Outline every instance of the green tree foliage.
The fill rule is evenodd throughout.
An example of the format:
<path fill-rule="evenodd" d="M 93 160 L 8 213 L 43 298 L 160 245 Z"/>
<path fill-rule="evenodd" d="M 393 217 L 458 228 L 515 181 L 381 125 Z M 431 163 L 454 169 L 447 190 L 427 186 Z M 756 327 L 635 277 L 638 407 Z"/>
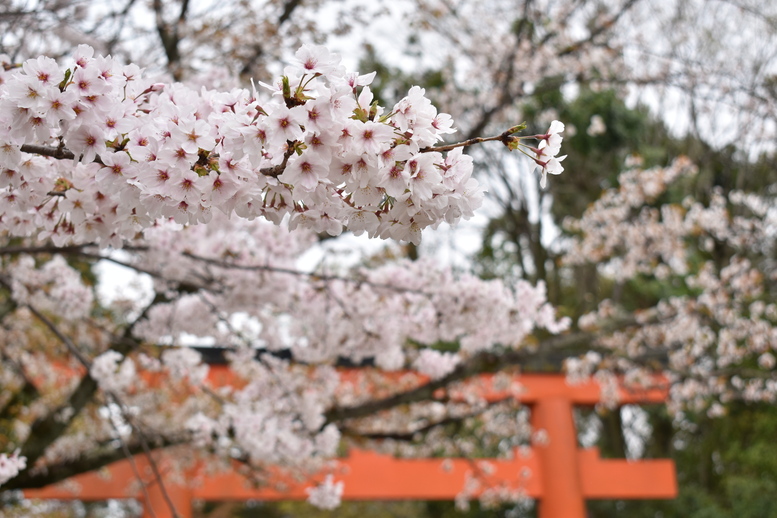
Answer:
<path fill-rule="evenodd" d="M 588 508 L 591 518 L 606 518 L 620 516 L 639 518 L 769 518 L 777 515 L 777 503 L 773 497 L 777 492 L 777 446 L 774 439 L 777 435 L 777 412 L 772 406 L 737 403 L 730 406 L 727 417 L 713 419 L 703 416 L 691 416 L 683 426 L 672 429 L 670 434 L 659 437 L 654 435 L 646 446 L 648 455 L 671 456 L 676 462 L 680 497 L 670 501 L 646 501 L 588 502 Z M 660 421 L 669 422 L 665 413 L 657 412 L 651 419 L 654 428 Z M 665 445 L 657 444 L 663 438 Z"/>

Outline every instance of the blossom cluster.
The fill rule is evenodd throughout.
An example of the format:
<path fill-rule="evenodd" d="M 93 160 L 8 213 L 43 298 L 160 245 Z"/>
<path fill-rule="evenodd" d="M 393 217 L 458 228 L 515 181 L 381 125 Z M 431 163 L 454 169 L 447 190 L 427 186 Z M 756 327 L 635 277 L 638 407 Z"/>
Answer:
<path fill-rule="evenodd" d="M 324 481 L 316 487 L 307 490 L 309 496 L 308 501 L 313 505 L 321 509 L 330 510 L 339 507 L 343 491 L 343 481 L 334 482 L 333 475 L 327 475 Z"/>
<path fill-rule="evenodd" d="M 542 327 L 555 334 L 567 328 L 569 319 L 556 319 L 555 310 L 547 303 L 544 285 L 533 286 L 524 280 L 509 285 L 499 280 L 483 280 L 473 275 L 458 275 L 427 260 L 393 262 L 374 268 L 317 280 L 318 273 L 307 275 L 289 268 L 315 236 L 256 222 L 227 220 L 224 216 L 215 216 L 210 224 L 179 229 L 168 225 L 147 231 L 142 253 L 130 254 L 129 264 L 139 270 L 154 272 L 158 279 L 189 284 L 190 290 L 170 302 L 155 305 L 135 328 L 138 336 L 150 342 L 180 344 L 184 337 L 214 338 L 218 344 L 259 346 L 271 350 L 289 350 L 295 359 L 306 363 L 330 363 L 344 357 L 358 363 L 370 357 L 383 369 L 405 368 L 407 340 L 428 346 L 441 342 L 458 342 L 460 355 L 468 356 L 492 347 L 519 348 L 533 331 Z M 423 352 L 425 370 L 434 362 L 442 372 L 449 371 L 458 360 L 444 355 Z M 207 281 L 191 287 L 193 278 Z M 164 292 L 166 286 L 160 281 L 157 291 Z"/>
<path fill-rule="evenodd" d="M 184 227 L 170 222 L 151 228 L 113 259 L 152 276 L 157 297 L 147 308 L 136 313 L 132 336 L 139 342 L 172 347 L 146 347 L 122 354 L 111 348 L 109 329 L 117 324 L 102 321 L 96 313 L 82 312 L 72 321 L 58 324 L 91 360 L 90 376 L 128 408 L 142 409 L 143 426 L 163 436 L 187 435 L 196 447 L 228 457 L 237 452 L 254 466 L 277 465 L 305 471 L 319 466 L 336 453 L 342 435 L 336 424 L 326 422 L 329 409 L 362 403 L 338 394 L 339 375 L 332 365 L 345 358 L 355 363 L 371 360 L 382 369 L 416 368 L 435 379 L 446 375 L 461 362 L 483 350 L 524 347 L 530 334 L 540 328 L 559 333 L 569 325 L 568 319 L 558 319 L 545 297 L 544 287 L 459 275 L 428 260 L 386 262 L 382 267 L 342 269 L 326 263 L 313 272 L 295 269 L 298 257 L 316 243 L 315 233 L 298 230 L 294 232 L 262 220 L 231 219 L 216 213 L 209 224 Z M 19 300 L 56 318 L 65 309 L 46 302 L 64 286 L 72 286 L 79 273 L 58 256 L 48 263 L 60 263 L 57 275 L 45 284 L 29 282 L 41 271 L 30 267 L 32 256 L 22 255 L 2 266 L 27 290 Z M 194 343 L 206 345 L 213 342 L 228 349 L 230 373 L 238 382 L 222 387 L 214 380 L 196 350 L 180 346 Z M 51 461 L 74 456 L 114 432 L 98 421 L 78 430 L 89 429 L 90 433 L 68 435 L 51 448 Z M 21 309 L 6 318 L 6 324 L 31 329 L 34 325 Z M 66 347 L 49 337 L 46 348 L 61 358 Z M 83 249 L 86 256 L 114 254 L 93 244 Z M 18 359 L 27 372 L 33 372 L 33 360 L 22 354 Z M 429 417 L 440 416 L 440 402 L 428 407 Z M 441 353 L 436 349 L 442 342 L 458 351 Z M 370 391 L 361 391 L 360 397 L 375 396 Z M 65 395 L 74 386 L 61 386 Z"/>
<path fill-rule="evenodd" d="M 586 212 L 581 219 L 567 222 L 567 228 L 581 233 L 564 258 L 568 265 L 596 262 L 600 274 L 622 283 L 641 278 L 671 279 L 678 292 L 637 313 L 638 324 L 600 338 L 596 345 L 613 354 L 590 353 L 578 359 L 567 359 L 566 368 L 572 378 L 590 374 L 595 370 L 622 373 L 637 384 L 649 383 L 651 359 L 660 358 L 668 366 L 667 380 L 672 383 L 670 409 L 676 412 L 689 408 L 716 416 L 722 415 L 725 402 L 735 399 L 773 402 L 777 400 L 777 376 L 773 375 L 777 350 L 777 307 L 768 296 L 768 284 L 775 274 L 771 261 L 757 263 L 753 250 L 769 258 L 777 248 L 776 213 L 771 209 L 769 197 L 735 191 L 726 196 L 714 189 L 708 202 L 702 203 L 688 197 L 676 204 L 656 203 L 676 181 L 694 175 L 697 169 L 686 159 L 680 158 L 667 168 L 633 169 L 619 175 L 619 188 L 607 190 Z M 610 300 L 604 300 L 596 312 L 582 316 L 578 323 L 581 328 L 596 330 L 599 323 L 626 313 Z M 763 373 L 746 379 L 741 376 L 742 369 Z"/>
<path fill-rule="evenodd" d="M 432 379 L 438 379 L 443 377 L 452 372 L 460 361 L 460 357 L 453 353 L 447 352 L 442 352 L 432 349 L 423 349 L 414 362 L 413 367 L 420 373 L 427 375 Z"/>
<path fill-rule="evenodd" d="M 7 272 L 11 286 L 11 297 L 18 303 L 23 305 L 28 304 L 39 310 L 56 313 L 66 319 L 77 319 L 86 316 L 92 308 L 93 298 L 93 293 L 89 287 L 84 284 L 80 275 L 77 271 L 70 267 L 62 256 L 56 256 L 51 260 L 42 265 L 37 265 L 33 257 L 26 255 L 20 257 L 18 261 L 10 265 Z"/>
<path fill-rule="evenodd" d="M 75 458 L 95 444 L 114 439 L 116 421 L 133 428 L 123 411 L 142 409 L 143 428 L 165 438 L 184 434 L 195 444 L 229 458 L 239 455 L 251 464 L 307 468 L 335 455 L 341 436 L 335 423 L 327 423 L 326 412 L 337 404 L 338 375 L 331 365 L 344 358 L 357 363 L 370 359 L 383 370 L 413 366 L 435 378 L 443 377 L 465 358 L 489 348 L 520 348 L 536 328 L 561 333 L 569 324 L 546 303 L 544 287 L 457 275 L 428 261 L 390 263 L 376 269 L 299 271 L 293 265 L 321 232 L 337 235 L 344 230 L 417 243 L 423 228 L 470 217 L 482 200 L 483 190 L 472 177 L 472 162 L 459 145 L 438 145 L 444 136 L 454 132 L 450 116 L 438 112 L 417 86 L 389 110 L 377 105 L 369 86 L 374 76 L 347 73 L 335 56 L 322 47 L 303 47 L 276 84 L 223 92 L 150 82 L 135 65 L 122 65 L 81 45 L 69 69 L 44 56 L 25 62 L 19 69 L 0 71 L 0 229 L 3 235 L 29 237 L 1 265 L 18 308 L 3 323 L 40 334 L 71 335 L 59 351 L 48 342 L 45 348 L 59 359 L 75 342 L 92 378 L 119 403 L 106 419 L 74 407 L 56 414 L 57 422 L 84 421 L 77 432 L 65 434 L 29 464 L 39 465 Z M 57 250 L 94 260 L 102 252 L 97 247 L 130 245 L 118 261 L 153 277 L 155 296 L 146 309 L 116 313 L 135 322 L 117 324 L 94 310 L 93 289 Z M 148 344 L 179 346 L 194 339 L 228 347 L 231 371 L 243 381 L 232 387 L 214 387 L 198 352 L 173 346 L 160 353 L 137 352 Z M 562 126 L 555 122 L 533 150 L 509 131 L 494 139 L 549 164 L 558 151 Z M 323 506 L 336 505 L 341 485 L 327 481 L 310 495 Z M 48 411 L 42 403 L 37 413 L 11 419 L 15 428 L 28 430 Z M 71 375 L 69 385 L 52 383 L 59 402 L 79 379 Z M 20 353 L 19 368 L 33 373 L 36 359 Z M 439 353 L 439 343 L 460 344 L 458 352 Z M 25 458 L 4 457 L 1 464 L 23 466 Z M 151 389 L 156 372 L 165 376 L 165 386 Z M 28 244 L 47 239 L 52 245 Z"/>
<path fill-rule="evenodd" d="M 117 245 L 163 218 L 187 225 L 211 220 L 213 208 L 248 219 L 262 217 L 277 223 L 288 215 L 292 229 L 298 225 L 337 236 L 345 227 L 356 233 L 418 242 L 422 228 L 470 217 L 481 202 L 483 190 L 472 177 L 472 160 L 457 148 L 444 155 L 432 146 L 454 130 L 450 116 L 438 112 L 418 86 L 389 110 L 379 106 L 368 86 L 375 74 L 361 75 L 346 72 L 338 57 L 322 47 L 302 47 L 278 83 L 267 85 L 268 95 L 260 95 L 255 88 L 221 92 L 204 89 L 197 91 L 180 84 L 161 85 L 145 79 L 136 65 L 119 65 L 112 57 L 94 56 L 91 48 L 81 45 L 76 53 L 74 66 L 64 69 L 46 56 L 27 61 L 0 85 L 0 193 L 4 202 L 0 216 L 1 228 L 14 235 L 50 238 L 58 245 L 73 242 L 96 242 Z M 73 155 L 74 160 L 56 160 Z"/>
<path fill-rule="evenodd" d="M 25 457 L 19 455 L 17 451 L 9 456 L 5 453 L 0 453 L 0 486 L 15 476 L 26 467 L 26 461 Z"/>
<path fill-rule="evenodd" d="M 124 361 L 123 355 L 116 351 L 112 350 L 108 350 L 94 359 L 90 368 L 90 375 L 98 384 L 102 390 L 113 392 L 119 392 L 129 387 L 133 382 L 136 375 L 135 364 L 131 361 Z"/>
<path fill-rule="evenodd" d="M 673 272 L 682 275 L 686 270 L 686 258 L 683 240 L 689 228 L 685 223 L 680 207 L 667 205 L 657 208 L 650 204 L 677 179 L 694 175 L 697 171 L 687 158 L 679 158 L 666 168 L 640 169 L 627 170 L 619 176 L 619 187 L 606 190 L 598 200 L 589 208 L 580 220 L 568 220 L 563 223 L 568 230 L 581 234 L 583 238 L 574 242 L 564 259 L 567 264 L 597 263 L 617 280 L 630 278 L 639 273 L 651 273 L 655 271 L 656 260 L 661 260 L 662 267 L 657 270 L 660 276 Z"/>
<path fill-rule="evenodd" d="M 562 139 L 560 133 L 564 131 L 566 125 L 555 119 L 551 124 L 547 133 L 543 135 L 538 135 L 539 143 L 538 147 L 532 150 L 536 155 L 533 159 L 541 168 L 541 172 L 540 187 L 544 189 L 547 184 L 547 174 L 557 175 L 562 173 L 564 169 L 560 164 L 566 157 L 566 155 L 558 157 L 558 153 L 560 152 Z"/>
<path fill-rule="evenodd" d="M 326 424 L 323 414 L 331 402 L 338 380 L 335 370 L 327 366 L 312 369 L 293 365 L 286 361 L 270 356 L 256 358 L 253 350 L 244 349 L 230 355 L 230 366 L 235 375 L 247 381 L 244 387 L 235 390 L 223 401 L 221 409 L 216 413 L 204 407 L 184 420 L 186 428 L 194 435 L 195 443 L 201 446 L 211 446 L 219 452 L 230 455 L 238 448 L 254 466 L 269 465 L 303 469 L 319 468 L 321 462 L 334 456 L 340 441 L 340 432 L 334 424 Z"/>

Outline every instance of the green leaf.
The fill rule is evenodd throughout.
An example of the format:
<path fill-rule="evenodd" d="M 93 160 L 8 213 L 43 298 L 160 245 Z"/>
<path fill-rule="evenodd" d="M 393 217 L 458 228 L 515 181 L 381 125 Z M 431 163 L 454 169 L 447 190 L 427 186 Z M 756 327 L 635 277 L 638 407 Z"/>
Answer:
<path fill-rule="evenodd" d="M 524 122 L 520 124 L 515 126 L 514 126 L 507 130 L 507 133 L 511 134 L 511 135 L 522 131 L 526 129 L 527 128 L 527 124 L 528 123 Z"/>
<path fill-rule="evenodd" d="M 290 99 L 291 97 L 291 93 L 289 79 L 287 76 L 282 76 L 282 90 L 284 98 L 285 99 Z"/>
<path fill-rule="evenodd" d="M 63 92 L 69 83 L 70 79 L 72 75 L 72 70 L 70 69 L 66 69 L 64 79 L 60 83 L 58 86 L 61 92 Z"/>

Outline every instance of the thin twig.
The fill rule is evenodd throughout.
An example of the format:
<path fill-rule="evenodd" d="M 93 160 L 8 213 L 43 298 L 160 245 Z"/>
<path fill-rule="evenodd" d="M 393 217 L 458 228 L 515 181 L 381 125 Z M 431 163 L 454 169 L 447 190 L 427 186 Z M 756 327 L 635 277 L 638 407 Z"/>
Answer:
<path fill-rule="evenodd" d="M 284 157 L 281 163 L 275 166 L 260 169 L 260 171 L 264 176 L 277 177 L 281 175 L 285 170 L 289 159 L 294 152 L 294 148 L 290 142 L 285 152 Z"/>
<path fill-rule="evenodd" d="M 174 505 L 166 489 L 162 475 L 155 460 L 153 458 L 148 439 L 141 425 L 137 423 L 128 411 L 126 406 L 114 391 L 105 391 L 114 404 L 118 406 L 122 416 L 127 423 L 137 435 L 145 456 L 150 466 L 163 497 L 170 511 L 175 518 L 181 518 Z M 150 499 L 149 501 L 149 509 L 150 507 Z"/>
<path fill-rule="evenodd" d="M 428 422 L 422 426 L 408 431 L 394 431 L 370 433 L 362 433 L 349 427 L 341 427 L 341 433 L 346 436 L 351 436 L 371 440 L 382 440 L 389 439 L 404 442 L 409 442 L 415 439 L 418 434 L 422 434 L 430 431 L 436 428 L 450 424 L 459 424 L 468 419 L 478 417 L 498 404 L 513 400 L 512 396 L 490 402 L 482 408 L 458 416 L 450 415 L 440 420 Z"/>
<path fill-rule="evenodd" d="M 128 411 L 126 406 L 115 392 L 111 391 L 106 391 L 107 394 L 119 408 L 123 418 L 137 434 L 145 456 L 151 468 L 160 491 L 172 515 L 176 518 L 181 518 L 175 507 L 166 489 L 162 475 L 154 458 L 150 449 L 148 439 L 139 423 L 136 423 Z"/>
<path fill-rule="evenodd" d="M 308 277 L 314 280 L 325 281 L 340 281 L 359 285 L 364 284 L 377 288 L 381 288 L 399 292 L 415 293 L 428 295 L 425 291 L 386 284 L 372 282 L 365 279 L 359 279 L 334 275 L 327 275 L 280 267 L 265 265 L 245 265 L 230 263 L 215 259 L 198 256 L 189 252 L 183 252 L 182 255 L 189 258 L 226 269 L 235 269 L 249 271 L 265 271 L 273 273 L 280 273 L 303 277 Z"/>
<path fill-rule="evenodd" d="M 80 351 L 78 349 L 72 341 L 59 330 L 55 324 L 31 305 L 27 304 L 26 306 L 33 314 L 40 321 L 66 346 L 70 353 L 74 355 L 79 362 L 88 370 L 91 368 L 92 362 Z"/>
<path fill-rule="evenodd" d="M 151 503 L 150 495 L 148 491 L 147 485 L 142 478 L 134 458 L 129 449 L 113 419 L 109 414 L 108 418 L 116 434 L 116 436 L 120 443 L 126 459 L 129 463 L 135 477 L 141 485 L 146 510 L 151 514 L 153 518 L 156 518 L 156 514 Z M 109 395 L 119 407 L 123 417 L 125 413 L 118 398 L 110 392 Z"/>
<path fill-rule="evenodd" d="M 506 134 L 490 137 L 476 137 L 460 142 L 452 144 L 440 146 L 423 148 L 419 151 L 423 152 L 443 152 L 452 150 L 459 147 L 466 147 L 481 143 L 492 141 L 500 141 L 504 143 Z"/>

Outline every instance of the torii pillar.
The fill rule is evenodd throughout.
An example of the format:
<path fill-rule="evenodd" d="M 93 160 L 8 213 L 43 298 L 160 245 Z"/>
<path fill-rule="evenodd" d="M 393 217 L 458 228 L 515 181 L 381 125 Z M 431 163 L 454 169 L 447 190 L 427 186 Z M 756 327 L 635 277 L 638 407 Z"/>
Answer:
<path fill-rule="evenodd" d="M 547 441 L 537 441 L 534 447 L 541 467 L 541 477 L 545 494 L 553 498 L 543 498 L 539 503 L 539 518 L 585 518 L 585 504 L 578 458 L 577 438 L 573 415 L 573 406 L 571 400 L 562 396 L 556 396 L 540 400 L 532 405 L 532 425 L 534 430 L 544 430 Z"/>

